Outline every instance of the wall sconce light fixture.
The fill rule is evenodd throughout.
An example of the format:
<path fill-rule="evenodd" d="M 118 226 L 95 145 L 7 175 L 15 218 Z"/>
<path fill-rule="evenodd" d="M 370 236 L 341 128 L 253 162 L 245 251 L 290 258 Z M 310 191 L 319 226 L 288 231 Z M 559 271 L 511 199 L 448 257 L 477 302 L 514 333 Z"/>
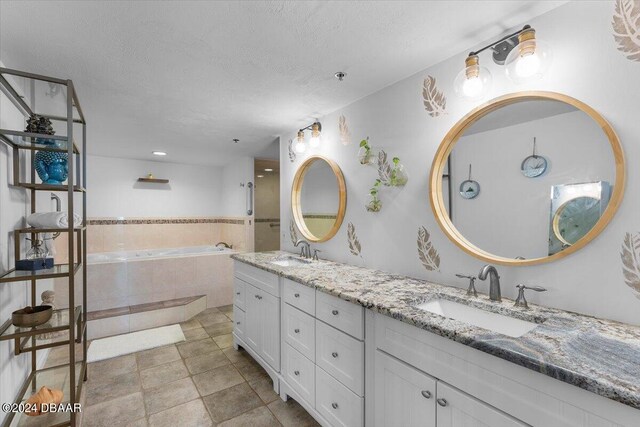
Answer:
<path fill-rule="evenodd" d="M 552 52 L 548 45 L 542 41 L 536 39 L 534 29 L 526 24 L 522 29 L 493 42 L 474 52 L 470 52 L 465 61 L 465 68 L 457 76 L 454 82 L 454 89 L 459 96 L 470 99 L 476 99 L 482 97 L 489 90 L 492 79 L 489 70 L 479 65 L 479 54 L 486 50 L 491 49 L 493 53 L 493 61 L 497 64 L 506 66 L 505 71 L 507 76 L 516 84 L 522 84 L 542 77 L 548 68 L 552 60 Z"/>
<path fill-rule="evenodd" d="M 321 134 L 322 126 L 320 122 L 317 121 L 312 124 L 306 127 L 299 130 L 297 136 L 297 140 L 295 146 L 296 152 L 300 153 L 304 153 L 306 150 L 305 138 L 304 133 L 305 130 L 311 130 L 311 137 L 309 142 L 309 146 L 313 148 L 319 147 Z"/>

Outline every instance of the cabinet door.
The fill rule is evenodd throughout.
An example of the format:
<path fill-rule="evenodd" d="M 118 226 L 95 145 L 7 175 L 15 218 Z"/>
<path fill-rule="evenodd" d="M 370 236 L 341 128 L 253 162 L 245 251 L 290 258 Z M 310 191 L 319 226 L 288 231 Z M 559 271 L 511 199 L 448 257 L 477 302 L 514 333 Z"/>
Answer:
<path fill-rule="evenodd" d="M 250 284 L 245 284 L 245 335 L 245 341 L 251 348 L 257 352 L 259 352 L 260 347 L 261 323 L 261 301 L 259 298 L 262 292 Z"/>
<path fill-rule="evenodd" d="M 437 427 L 523 427 L 527 425 L 504 413 L 495 408 L 480 401 L 442 382 L 438 382 L 437 387 Z"/>
<path fill-rule="evenodd" d="M 425 374 L 384 353 L 377 350 L 375 362 L 375 420 L 377 426 L 430 427 L 436 427 L 436 380 Z"/>
<path fill-rule="evenodd" d="M 280 336 L 280 299 L 266 292 L 261 292 L 259 301 L 260 309 L 260 348 L 259 353 L 268 364 L 273 367 L 276 371 L 280 371 L 280 351 L 281 347 Z"/>

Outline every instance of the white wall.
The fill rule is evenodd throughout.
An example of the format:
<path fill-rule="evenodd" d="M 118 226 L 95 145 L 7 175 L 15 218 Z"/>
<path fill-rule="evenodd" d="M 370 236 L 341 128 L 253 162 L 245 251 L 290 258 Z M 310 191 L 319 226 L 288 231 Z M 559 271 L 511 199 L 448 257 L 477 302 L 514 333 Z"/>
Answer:
<path fill-rule="evenodd" d="M 615 163 L 608 139 L 598 124 L 582 111 L 576 111 L 464 136 L 455 144 L 452 155 L 453 224 L 467 239 L 478 247 L 493 254 L 510 258 L 523 257 L 528 259 L 548 256 L 549 247 L 550 195 L 552 185 L 605 181 L 613 185 L 615 181 Z M 533 136 L 537 136 L 537 153 L 545 157 L 548 163 L 546 172 L 537 178 L 528 178 L 521 174 L 521 163 L 524 158 L 532 155 Z M 468 178 L 468 165 L 472 164 L 472 178 L 480 183 L 481 191 L 475 199 L 463 199 L 459 193 L 460 183 Z"/>
<path fill-rule="evenodd" d="M 221 214 L 224 216 L 247 216 L 247 182 L 254 182 L 254 159 L 251 157 L 243 157 L 225 166 L 222 173 L 222 198 L 223 204 Z"/>
<path fill-rule="evenodd" d="M 640 300 L 623 279 L 620 251 L 625 232 L 636 232 L 640 227 L 638 212 L 640 208 L 640 126 L 637 97 L 640 80 L 640 63 L 628 60 L 617 48 L 612 32 L 613 2 L 572 2 L 529 22 L 537 31 L 537 36 L 549 42 L 554 50 L 554 62 L 544 79 L 527 85 L 516 86 L 504 76 L 503 68 L 492 63 L 487 53 L 480 58 L 493 74 L 493 89 L 486 99 L 474 102 L 455 98 L 453 80 L 462 67 L 468 51 L 481 46 L 484 40 L 445 61 L 356 102 L 321 119 L 326 142 L 319 148 L 298 156 L 294 163 L 289 162 L 286 142 L 281 145 L 281 216 L 283 225 L 288 225 L 291 218 L 289 191 L 296 168 L 308 155 L 321 154 L 335 160 L 344 172 L 348 194 L 348 206 L 343 226 L 337 235 L 326 243 L 316 244 L 326 258 L 464 287 L 468 284 L 454 273 L 477 273 L 484 263 L 462 252 L 441 231 L 431 211 L 428 199 L 428 177 L 435 152 L 448 130 L 468 112 L 489 99 L 508 93 L 526 90 L 543 90 L 561 92 L 586 102 L 602 114 L 616 130 L 626 153 L 628 178 L 624 201 L 614 219 L 599 237 L 577 253 L 552 263 L 528 267 L 499 267 L 504 296 L 516 297 L 515 287 L 519 282 L 542 285 L 550 290 L 544 294 L 533 293 L 527 297 L 533 302 L 640 325 Z M 371 145 L 385 148 L 390 157 L 399 156 L 408 173 L 409 181 L 403 189 L 382 189 L 381 196 L 384 205 L 380 213 L 368 213 L 365 209 L 369 190 L 377 175 L 375 168 L 360 165 L 356 159 L 358 140 L 370 136 Z M 438 88 L 447 96 L 446 114 L 436 117 L 429 116 L 424 108 L 422 92 L 424 79 L 429 75 L 435 76 Z M 416 241 L 418 229 L 425 226 L 441 258 L 440 271 L 428 272 L 418 260 Z M 348 222 L 353 222 L 362 247 L 362 259 L 350 254 L 346 234 Z M 345 115 L 351 134 L 352 143 L 344 147 L 339 140 L 338 117 Z M 287 227 L 283 227 L 281 238 L 282 248 L 293 251 Z M 296 137 L 293 126 L 291 132 L 281 136 L 283 142 Z M 479 282 L 477 288 L 486 292 L 489 284 Z"/>
<path fill-rule="evenodd" d="M 92 156 L 88 156 L 87 162 L 88 210 L 88 217 L 179 217 L 218 216 L 223 214 L 224 206 L 221 198 L 223 189 L 223 170 L 219 167 L 186 165 L 182 164 Z M 169 179 L 169 184 L 158 184 L 137 182 L 137 178 L 144 177 L 150 172 L 157 178 Z"/>

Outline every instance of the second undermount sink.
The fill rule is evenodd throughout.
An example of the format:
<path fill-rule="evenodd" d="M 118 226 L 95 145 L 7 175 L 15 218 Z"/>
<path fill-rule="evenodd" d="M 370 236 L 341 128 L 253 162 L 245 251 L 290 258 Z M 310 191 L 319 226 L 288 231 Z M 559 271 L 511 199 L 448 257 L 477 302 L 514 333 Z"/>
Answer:
<path fill-rule="evenodd" d="M 284 257 L 273 261 L 271 261 L 271 263 L 276 265 L 285 267 L 298 266 L 304 266 L 309 264 L 312 262 L 309 260 L 292 257 Z"/>
<path fill-rule="evenodd" d="M 463 322 L 512 337 L 519 337 L 536 328 L 539 324 L 495 313 L 478 308 L 444 299 L 436 299 L 416 306 L 416 308 L 449 318 Z"/>

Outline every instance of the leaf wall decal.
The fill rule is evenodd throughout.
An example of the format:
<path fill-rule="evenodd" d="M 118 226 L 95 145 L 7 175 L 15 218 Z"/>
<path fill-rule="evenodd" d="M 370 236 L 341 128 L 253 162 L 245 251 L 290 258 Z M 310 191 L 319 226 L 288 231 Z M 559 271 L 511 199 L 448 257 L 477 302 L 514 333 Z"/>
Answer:
<path fill-rule="evenodd" d="M 356 256 L 360 256 L 361 250 L 361 245 L 358 238 L 356 234 L 354 225 L 350 222 L 347 229 L 347 235 L 348 239 L 349 249 L 352 254 Z"/>
<path fill-rule="evenodd" d="M 389 163 L 387 159 L 387 154 L 384 150 L 380 150 L 378 154 L 378 172 L 380 181 L 385 185 L 388 186 L 390 185 L 391 176 L 392 172 L 392 168 Z"/>
<path fill-rule="evenodd" d="M 640 234 L 626 233 L 623 241 L 621 253 L 622 267 L 625 283 L 634 290 L 636 294 L 635 296 L 640 299 L 640 260 L 639 256 L 640 244 Z"/>
<path fill-rule="evenodd" d="M 351 135 L 344 115 L 339 116 L 338 125 L 339 130 L 340 140 L 343 145 L 347 145 L 350 144 L 351 140 Z"/>
<path fill-rule="evenodd" d="M 291 138 L 288 142 L 288 155 L 291 163 L 292 162 L 293 163 L 296 159 L 296 154 L 293 148 L 293 141 Z"/>
<path fill-rule="evenodd" d="M 640 62 L 640 3 L 633 0 L 616 0 L 612 24 L 614 38 L 618 45 L 618 50 L 624 53 L 629 60 Z"/>
<path fill-rule="evenodd" d="M 295 245 L 298 240 L 297 228 L 295 223 L 294 220 L 290 220 L 290 227 L 289 227 L 291 242 Z"/>
<path fill-rule="evenodd" d="M 435 249 L 430 241 L 430 235 L 424 226 L 418 228 L 418 237 L 417 242 L 419 258 L 425 268 L 429 271 L 439 271 L 440 263 L 440 257 L 436 249 Z"/>
<path fill-rule="evenodd" d="M 432 76 L 428 76 L 424 81 L 423 90 L 424 106 L 430 116 L 435 117 L 445 114 L 446 104 L 446 98 L 444 94 L 436 88 L 436 79 Z"/>

